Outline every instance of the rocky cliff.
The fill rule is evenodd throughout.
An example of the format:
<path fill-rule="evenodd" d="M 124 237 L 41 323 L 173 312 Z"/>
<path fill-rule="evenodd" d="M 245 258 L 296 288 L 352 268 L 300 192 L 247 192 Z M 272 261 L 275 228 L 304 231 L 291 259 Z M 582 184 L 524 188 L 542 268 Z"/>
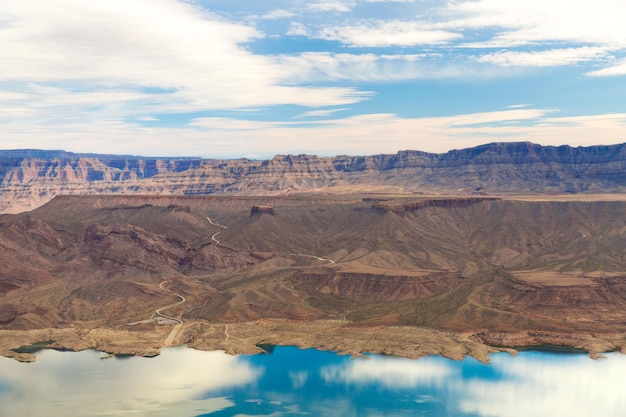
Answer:
<path fill-rule="evenodd" d="M 371 191 L 476 195 L 531 193 L 610 193 L 626 191 L 626 144 L 588 147 L 546 147 L 529 143 L 494 143 L 468 149 L 450 151 L 444 154 L 432 154 L 416 151 L 402 151 L 391 155 L 321 157 L 309 155 L 279 155 L 270 160 L 254 161 L 246 159 L 228 160 L 215 160 L 196 158 L 149 158 L 134 156 L 79 154 L 61 151 L 23 150 L 0 151 L 0 213 L 15 213 L 36 208 L 58 195 L 114 194 L 191 195 L 224 194 L 275 195 L 314 191 L 334 192 Z"/>

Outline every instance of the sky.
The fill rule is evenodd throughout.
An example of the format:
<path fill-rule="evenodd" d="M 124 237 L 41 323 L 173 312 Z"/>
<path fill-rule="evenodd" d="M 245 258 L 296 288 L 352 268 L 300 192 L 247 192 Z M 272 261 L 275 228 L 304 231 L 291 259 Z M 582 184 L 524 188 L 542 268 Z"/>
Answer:
<path fill-rule="evenodd" d="M 582 146 L 626 143 L 626 0 L 131 0 L 0 0 L 0 149 L 61 149 L 74 152 L 107 153 L 152 156 L 199 156 L 209 158 L 270 158 L 276 154 L 371 155 L 409 149 L 440 153 L 492 142 L 530 141 L 537 144 Z"/>

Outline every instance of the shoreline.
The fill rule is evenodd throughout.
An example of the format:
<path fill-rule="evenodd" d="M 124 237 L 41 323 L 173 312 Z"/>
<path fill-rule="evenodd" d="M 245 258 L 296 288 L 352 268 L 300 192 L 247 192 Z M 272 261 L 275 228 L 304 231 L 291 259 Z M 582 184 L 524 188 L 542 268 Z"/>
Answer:
<path fill-rule="evenodd" d="M 347 326 L 343 321 L 325 320 L 306 322 L 279 320 L 261 320 L 251 322 L 210 324 L 198 321 L 184 324 L 172 344 L 166 345 L 166 340 L 171 330 L 170 326 L 156 326 L 151 330 L 124 330 L 105 328 L 78 328 L 23 330 L 0 330 L 0 355 L 22 362 L 33 362 L 36 358 L 35 352 L 17 349 L 28 347 L 73 351 L 92 349 L 111 355 L 125 355 L 151 357 L 159 355 L 162 348 L 182 346 L 205 351 L 221 350 L 231 355 L 263 353 L 262 345 L 287 346 L 333 351 L 343 354 L 358 356 L 368 353 L 390 355 L 412 359 L 435 355 L 439 355 L 452 360 L 461 360 L 468 356 L 488 364 L 490 353 L 507 352 L 514 355 L 520 350 L 540 350 L 544 347 L 585 352 L 593 359 L 603 358 L 603 353 L 618 351 L 626 355 L 626 333 L 569 333 L 542 331 L 491 332 L 485 331 L 461 333 L 407 326 L 371 327 L 361 327 Z M 34 346 L 45 342 L 45 347 Z"/>

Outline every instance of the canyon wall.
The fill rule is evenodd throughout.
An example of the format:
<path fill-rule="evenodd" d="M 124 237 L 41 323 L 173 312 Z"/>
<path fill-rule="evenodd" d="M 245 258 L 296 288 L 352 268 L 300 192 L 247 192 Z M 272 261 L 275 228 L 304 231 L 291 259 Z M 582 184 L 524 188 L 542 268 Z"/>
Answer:
<path fill-rule="evenodd" d="M 15 213 L 35 209 L 58 195 L 144 194 L 157 195 L 200 195 L 221 194 L 274 195 L 313 192 L 345 193 L 350 192 L 384 192 L 480 195 L 548 193 L 617 193 L 626 191 L 626 144 L 593 147 L 543 146 L 527 143 L 494 143 L 467 149 L 450 151 L 444 154 L 433 154 L 416 151 L 402 151 L 389 155 L 321 157 L 310 155 L 279 155 L 269 160 L 259 161 L 245 159 L 219 160 L 196 158 L 153 158 L 133 156 L 82 154 L 59 151 L 25 150 L 0 151 L 0 213 Z"/>

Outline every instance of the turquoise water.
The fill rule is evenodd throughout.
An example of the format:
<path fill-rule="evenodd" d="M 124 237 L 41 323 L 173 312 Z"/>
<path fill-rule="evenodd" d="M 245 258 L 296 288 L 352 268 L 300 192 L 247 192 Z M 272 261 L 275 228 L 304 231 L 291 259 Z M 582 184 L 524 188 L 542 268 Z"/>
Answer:
<path fill-rule="evenodd" d="M 522 352 L 516 357 L 505 354 L 491 355 L 491 364 L 485 365 L 470 358 L 458 362 L 439 357 L 430 357 L 414 360 L 382 356 L 355 359 L 329 352 L 277 346 L 271 354 L 230 356 L 220 352 L 203 352 L 185 348 L 167 349 L 157 358 L 100 359 L 103 353 L 91 351 L 73 353 L 47 350 L 39 352 L 37 362 L 29 364 L 18 363 L 10 359 L 0 358 L 0 416 L 82 417 L 87 416 L 214 417 L 237 416 L 441 416 L 528 417 L 533 416 L 566 417 L 622 417 L 626 415 L 626 355 L 608 354 L 607 359 L 591 360 L 586 355 Z"/>

